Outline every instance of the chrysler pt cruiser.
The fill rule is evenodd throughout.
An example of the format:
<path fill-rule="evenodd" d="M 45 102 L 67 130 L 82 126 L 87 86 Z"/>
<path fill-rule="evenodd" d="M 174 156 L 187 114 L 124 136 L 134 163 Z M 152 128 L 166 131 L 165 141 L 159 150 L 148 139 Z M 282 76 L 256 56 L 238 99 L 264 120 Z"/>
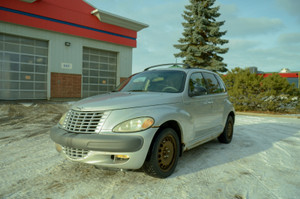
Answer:
<path fill-rule="evenodd" d="M 105 94 L 90 97 L 76 102 L 62 117 L 56 126 L 51 128 L 50 137 L 56 144 L 56 149 L 71 160 L 95 165 L 99 167 L 126 169 L 142 169 L 149 175 L 160 178 L 166 178 L 174 172 L 178 160 L 183 152 L 216 138 L 222 143 L 230 143 L 233 136 L 235 114 L 233 106 L 229 100 L 225 86 L 222 80 L 216 73 L 202 69 L 190 68 L 183 64 L 184 68 L 173 67 L 165 68 L 166 64 L 149 67 L 140 73 L 132 76 L 120 84 L 115 91 Z"/>

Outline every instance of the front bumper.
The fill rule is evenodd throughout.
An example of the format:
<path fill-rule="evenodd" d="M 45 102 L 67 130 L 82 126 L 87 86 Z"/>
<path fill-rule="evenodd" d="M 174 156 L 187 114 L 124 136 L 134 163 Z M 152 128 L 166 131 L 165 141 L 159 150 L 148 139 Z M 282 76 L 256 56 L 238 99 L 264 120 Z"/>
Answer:
<path fill-rule="evenodd" d="M 50 131 L 50 136 L 53 141 L 58 144 L 62 146 L 63 152 L 68 158 L 72 160 L 96 165 L 105 167 L 109 167 L 129 169 L 136 169 L 140 168 L 143 164 L 147 155 L 153 137 L 157 129 L 151 128 L 145 131 L 137 133 L 123 134 L 117 134 L 113 133 L 107 134 L 79 134 L 68 132 L 62 129 L 57 126 L 53 126 Z M 128 159 L 119 159 L 117 155 L 125 155 L 129 157 Z M 81 155 L 77 157 L 70 156 L 69 152 L 72 153 L 78 153 Z"/>
<path fill-rule="evenodd" d="M 84 134 L 70 133 L 62 129 L 57 126 L 53 126 L 50 131 L 50 136 L 53 141 L 63 146 L 87 150 L 97 151 L 110 152 L 134 152 L 139 150 L 142 148 L 144 140 L 141 136 L 116 135 L 96 134 Z"/>

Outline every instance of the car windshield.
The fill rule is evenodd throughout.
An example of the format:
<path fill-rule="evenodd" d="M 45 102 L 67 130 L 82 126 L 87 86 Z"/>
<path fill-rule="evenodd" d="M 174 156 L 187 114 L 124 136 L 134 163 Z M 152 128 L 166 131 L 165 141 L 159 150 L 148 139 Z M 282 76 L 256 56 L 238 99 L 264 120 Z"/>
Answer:
<path fill-rule="evenodd" d="M 133 75 L 123 82 L 117 87 L 116 91 L 127 92 L 158 92 L 175 93 L 179 93 L 183 91 L 186 74 L 182 71 L 155 70 L 157 71 L 147 71 Z"/>

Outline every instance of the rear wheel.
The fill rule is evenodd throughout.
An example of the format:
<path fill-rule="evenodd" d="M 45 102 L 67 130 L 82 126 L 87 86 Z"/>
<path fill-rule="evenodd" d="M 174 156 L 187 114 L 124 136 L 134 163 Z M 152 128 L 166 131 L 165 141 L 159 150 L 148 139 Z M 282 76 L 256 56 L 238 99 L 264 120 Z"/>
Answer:
<path fill-rule="evenodd" d="M 153 141 L 152 146 L 149 151 L 148 156 L 144 164 L 144 171 L 149 175 L 155 177 L 161 178 L 165 178 L 169 176 L 174 172 L 179 156 L 179 148 L 180 150 L 178 136 L 174 130 L 170 128 L 165 128 L 167 129 L 162 130 L 158 135 Z"/>
<path fill-rule="evenodd" d="M 226 124 L 223 132 L 218 138 L 219 142 L 228 144 L 229 143 L 231 142 L 233 135 L 233 131 L 234 121 L 232 116 L 228 116 Z"/>

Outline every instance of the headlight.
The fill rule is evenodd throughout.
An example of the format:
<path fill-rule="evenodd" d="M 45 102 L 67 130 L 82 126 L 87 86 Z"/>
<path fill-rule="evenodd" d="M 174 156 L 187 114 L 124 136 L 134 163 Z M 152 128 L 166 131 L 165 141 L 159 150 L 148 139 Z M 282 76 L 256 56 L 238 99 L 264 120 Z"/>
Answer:
<path fill-rule="evenodd" d="M 150 117 L 139 117 L 141 118 L 137 118 L 126 121 L 119 124 L 113 128 L 113 132 L 133 132 L 142 131 L 147 129 L 151 127 L 154 123 L 154 119 Z"/>
<path fill-rule="evenodd" d="M 62 125 L 63 125 L 65 119 L 67 114 L 67 111 L 66 114 L 65 112 L 59 121 L 59 124 Z"/>

